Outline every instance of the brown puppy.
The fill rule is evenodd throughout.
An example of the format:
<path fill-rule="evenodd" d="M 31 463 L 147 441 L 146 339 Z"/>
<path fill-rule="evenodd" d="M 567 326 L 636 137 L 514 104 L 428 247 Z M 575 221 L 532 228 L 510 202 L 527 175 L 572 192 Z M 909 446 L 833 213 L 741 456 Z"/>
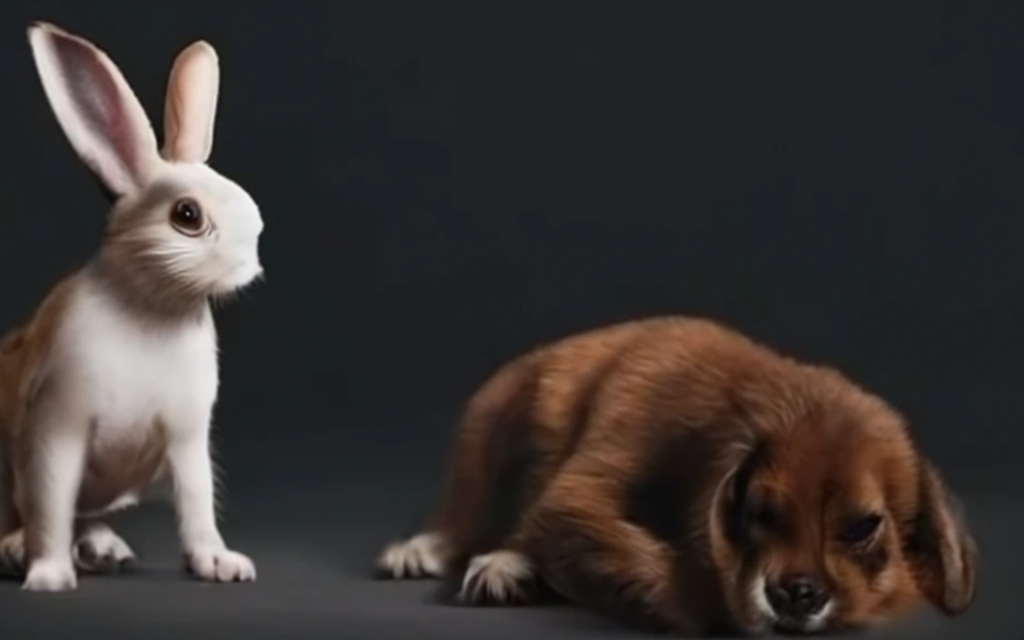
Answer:
<path fill-rule="evenodd" d="M 889 620 L 928 600 L 951 616 L 967 610 L 974 598 L 976 548 L 935 468 L 916 449 L 898 413 L 832 369 L 797 363 L 713 322 L 685 318 L 655 318 L 600 329 L 544 346 L 505 365 L 470 399 L 456 437 L 454 454 L 441 498 L 425 532 L 386 548 L 377 564 L 388 577 L 449 577 L 458 581 L 457 601 L 468 604 L 528 602 L 542 585 L 575 602 L 626 621 L 680 633 L 793 631 L 807 633 L 857 627 Z"/>

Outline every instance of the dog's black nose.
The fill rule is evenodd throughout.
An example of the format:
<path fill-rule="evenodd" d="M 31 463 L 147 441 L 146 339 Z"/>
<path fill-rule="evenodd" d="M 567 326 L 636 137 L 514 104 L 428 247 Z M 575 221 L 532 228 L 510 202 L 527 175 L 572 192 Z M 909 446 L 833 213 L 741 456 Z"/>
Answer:
<path fill-rule="evenodd" d="M 767 588 L 766 593 L 770 604 L 777 613 L 784 616 L 803 617 L 811 616 L 820 612 L 828 602 L 830 598 L 828 591 L 815 581 L 803 576 L 798 576 L 783 580 L 778 583 Z"/>

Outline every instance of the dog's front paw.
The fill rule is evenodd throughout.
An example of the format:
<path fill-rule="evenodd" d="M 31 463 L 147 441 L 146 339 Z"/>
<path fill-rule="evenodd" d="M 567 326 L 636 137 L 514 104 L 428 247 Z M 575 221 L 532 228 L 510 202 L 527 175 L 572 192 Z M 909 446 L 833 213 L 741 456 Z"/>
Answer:
<path fill-rule="evenodd" d="M 395 542 L 386 547 L 377 560 L 377 577 L 395 579 L 434 577 L 441 577 L 444 569 L 441 538 L 436 533 L 421 533 L 407 540 Z"/>
<path fill-rule="evenodd" d="M 22 589 L 26 591 L 47 592 L 54 592 L 71 591 L 77 589 L 77 578 L 72 558 L 69 556 L 65 558 L 41 558 L 32 562 L 28 570 Z"/>
<path fill-rule="evenodd" d="M 484 604 L 501 605 L 523 603 L 530 599 L 530 593 L 534 579 L 534 571 L 529 560 L 522 554 L 506 550 L 499 550 L 472 558 L 464 576 L 461 589 L 455 597 L 458 602 L 468 605 L 480 605 Z"/>
<path fill-rule="evenodd" d="M 200 549 L 187 554 L 186 560 L 189 571 L 198 578 L 205 581 L 228 582 L 245 582 L 256 581 L 256 570 L 254 564 L 246 555 L 226 549 Z"/>

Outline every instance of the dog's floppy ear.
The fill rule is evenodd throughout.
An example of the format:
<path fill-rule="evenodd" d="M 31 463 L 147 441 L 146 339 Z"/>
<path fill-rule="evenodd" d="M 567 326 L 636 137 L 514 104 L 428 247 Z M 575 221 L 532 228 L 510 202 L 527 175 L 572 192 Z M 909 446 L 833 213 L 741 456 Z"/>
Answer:
<path fill-rule="evenodd" d="M 745 437 L 728 447 L 720 460 L 725 471 L 715 489 L 711 504 L 710 522 L 713 532 L 712 537 L 724 542 L 728 541 L 734 545 L 743 545 L 747 540 L 747 529 L 746 524 L 748 491 L 755 471 L 765 463 L 766 453 L 764 446 L 751 437 Z"/>
<path fill-rule="evenodd" d="M 918 587 L 926 598 L 947 615 L 958 615 L 970 608 L 975 596 L 978 547 L 966 524 L 960 504 L 948 489 L 934 465 L 922 457 L 919 484 L 920 495 L 917 515 L 906 542 L 906 550 Z"/>
<path fill-rule="evenodd" d="M 740 436 L 718 450 L 712 465 L 715 477 L 714 484 L 709 487 L 709 501 L 697 503 L 706 509 L 706 528 L 702 533 L 706 535 L 707 555 L 701 558 L 701 566 L 709 559 L 720 581 L 720 592 L 725 596 L 725 604 L 744 635 L 755 633 L 759 623 L 749 619 L 748 605 L 738 588 L 742 575 L 743 557 L 752 542 L 746 520 L 748 490 L 757 471 L 765 461 L 765 450 L 750 434 L 740 434 Z"/>

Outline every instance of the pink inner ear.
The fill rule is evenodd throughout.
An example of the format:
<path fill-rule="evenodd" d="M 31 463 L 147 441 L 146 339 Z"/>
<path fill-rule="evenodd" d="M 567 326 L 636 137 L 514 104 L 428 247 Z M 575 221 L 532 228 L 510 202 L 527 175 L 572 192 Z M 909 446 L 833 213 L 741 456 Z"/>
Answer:
<path fill-rule="evenodd" d="M 89 128 L 95 139 L 106 139 L 115 155 L 108 160 L 120 163 L 121 171 L 139 183 L 141 160 L 138 141 L 134 139 L 135 131 L 117 84 L 100 58 L 94 55 L 85 45 L 72 39 L 56 38 L 54 44 L 57 57 L 63 62 L 62 67 L 66 82 L 83 124 Z M 103 178 L 109 175 L 107 166 L 94 167 Z"/>

